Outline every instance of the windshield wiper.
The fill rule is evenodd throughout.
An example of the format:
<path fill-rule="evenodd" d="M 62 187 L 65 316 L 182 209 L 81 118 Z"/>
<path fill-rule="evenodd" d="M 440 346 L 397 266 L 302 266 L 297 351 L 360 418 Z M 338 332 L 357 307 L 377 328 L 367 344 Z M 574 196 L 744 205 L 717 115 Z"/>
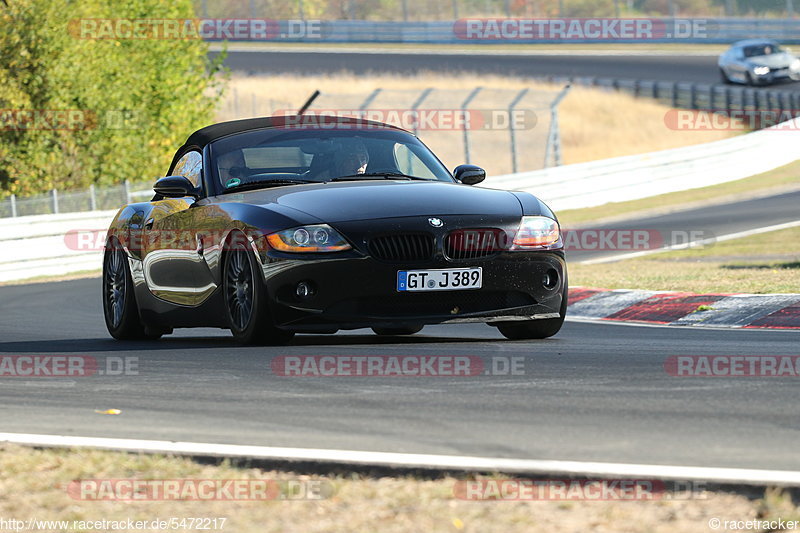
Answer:
<path fill-rule="evenodd" d="M 399 179 L 397 178 L 412 180 L 433 181 L 429 179 L 410 175 L 399 172 L 386 171 L 388 172 L 382 172 L 358 174 L 342 176 L 330 179 L 333 181 L 341 181 L 361 179 Z"/>
<path fill-rule="evenodd" d="M 226 188 L 224 192 L 228 192 L 236 190 L 241 190 L 253 188 L 257 189 L 260 188 L 265 188 L 274 186 L 278 186 L 313 183 L 321 183 L 317 181 L 297 179 L 273 179 L 269 180 L 262 180 L 246 182 Z"/>

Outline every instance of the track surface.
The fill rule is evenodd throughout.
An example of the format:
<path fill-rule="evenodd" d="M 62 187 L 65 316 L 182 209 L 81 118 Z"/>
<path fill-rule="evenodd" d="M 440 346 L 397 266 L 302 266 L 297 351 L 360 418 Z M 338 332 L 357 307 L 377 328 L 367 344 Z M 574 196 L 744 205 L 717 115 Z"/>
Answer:
<path fill-rule="evenodd" d="M 347 71 L 359 74 L 378 72 L 410 74 L 426 71 L 445 73 L 457 71 L 525 77 L 539 77 L 547 75 L 657 80 L 670 82 L 681 81 L 704 83 L 720 83 L 716 57 L 679 55 L 611 55 L 607 56 L 589 55 L 535 55 L 505 55 L 500 52 L 491 55 L 382 53 L 378 54 L 346 52 L 315 53 L 311 52 L 231 51 L 224 63 L 234 71 L 250 73 L 277 73 L 314 74 Z M 800 90 L 800 83 L 780 83 L 771 88 L 785 90 Z M 475 78 L 475 85 L 481 85 L 480 77 Z"/>
<path fill-rule="evenodd" d="M 584 229 L 649 230 L 662 239 L 657 238 L 652 241 L 656 247 L 686 243 L 690 232 L 698 232 L 694 240 L 711 239 L 726 235 L 734 234 L 762 227 L 766 227 L 800 220 L 800 190 L 776 195 L 672 212 L 667 214 L 612 223 L 602 226 L 592 226 Z M 573 250 L 568 256 L 571 261 L 579 261 L 599 259 L 626 253 L 631 250 L 612 251 L 586 250 Z"/>
<path fill-rule="evenodd" d="M 796 378 L 693 379 L 668 377 L 662 365 L 670 355 L 798 355 L 800 332 L 690 329 L 568 322 L 556 338 L 535 342 L 506 342 L 494 328 L 483 325 L 435 326 L 409 338 L 380 338 L 365 330 L 328 336 L 301 335 L 288 347 L 246 348 L 234 346 L 228 333 L 218 330 L 184 330 L 153 343 L 119 343 L 109 338 L 103 326 L 98 279 L 0 287 L 0 355 L 77 354 L 98 357 L 139 357 L 139 375 L 54 379 L 0 378 L 0 427 L 4 432 L 37 433 L 296 447 L 474 455 L 497 457 L 800 470 L 796 449 L 800 428 L 793 407 L 800 399 Z M 270 370 L 271 359 L 281 355 L 413 355 L 479 355 L 490 368 L 492 357 L 521 357 L 525 374 L 452 378 L 294 378 L 277 376 Z M 614 226 L 664 230 L 696 227 L 719 235 L 748 228 L 747 219 L 771 224 L 795 217 L 799 192 L 681 212 Z M 121 416 L 103 416 L 94 410 L 121 408 Z"/>

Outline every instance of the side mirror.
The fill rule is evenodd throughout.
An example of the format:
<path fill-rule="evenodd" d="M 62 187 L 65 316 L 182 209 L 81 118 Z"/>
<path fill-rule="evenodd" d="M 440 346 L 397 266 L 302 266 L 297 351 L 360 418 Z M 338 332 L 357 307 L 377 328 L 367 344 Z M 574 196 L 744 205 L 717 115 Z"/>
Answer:
<path fill-rule="evenodd" d="M 477 166 L 465 164 L 457 166 L 454 170 L 454 177 L 460 182 L 467 185 L 474 185 L 484 181 L 486 175 L 485 170 Z"/>
<path fill-rule="evenodd" d="M 177 198 L 190 197 L 199 198 L 199 191 L 185 176 L 168 176 L 159 179 L 154 186 L 154 191 L 160 196 L 168 198 Z"/>

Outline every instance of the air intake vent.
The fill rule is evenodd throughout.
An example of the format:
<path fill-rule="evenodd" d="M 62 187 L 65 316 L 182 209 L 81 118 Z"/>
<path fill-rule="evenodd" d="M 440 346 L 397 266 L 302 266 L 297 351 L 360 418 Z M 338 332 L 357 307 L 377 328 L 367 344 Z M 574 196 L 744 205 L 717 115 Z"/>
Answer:
<path fill-rule="evenodd" d="M 502 230 L 496 229 L 461 229 L 448 234 L 445 240 L 445 252 L 448 259 L 455 260 L 466 260 L 491 256 L 502 250 L 507 238 L 506 234 Z"/>
<path fill-rule="evenodd" d="M 427 260 L 431 258 L 433 254 L 435 243 L 433 235 L 424 234 L 400 234 L 377 237 L 371 240 L 369 244 L 370 255 L 379 260 L 400 262 L 401 261 L 412 261 Z"/>

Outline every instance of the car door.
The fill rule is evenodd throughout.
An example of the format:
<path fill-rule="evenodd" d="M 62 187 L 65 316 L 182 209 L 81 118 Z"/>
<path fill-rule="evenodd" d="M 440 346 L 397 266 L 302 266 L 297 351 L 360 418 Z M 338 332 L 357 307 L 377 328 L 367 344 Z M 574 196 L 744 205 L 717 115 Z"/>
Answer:
<path fill-rule="evenodd" d="M 203 279 L 202 270 L 206 267 L 198 248 L 197 234 L 195 230 L 193 207 L 195 199 L 191 197 L 156 200 L 144 224 L 143 237 L 143 268 L 145 280 L 151 293 L 160 299 L 176 304 L 193 306 L 202 301 L 203 288 L 198 284 Z M 176 164 L 171 174 L 184 176 L 197 187 L 202 188 L 202 157 L 199 151 L 189 151 Z"/>

